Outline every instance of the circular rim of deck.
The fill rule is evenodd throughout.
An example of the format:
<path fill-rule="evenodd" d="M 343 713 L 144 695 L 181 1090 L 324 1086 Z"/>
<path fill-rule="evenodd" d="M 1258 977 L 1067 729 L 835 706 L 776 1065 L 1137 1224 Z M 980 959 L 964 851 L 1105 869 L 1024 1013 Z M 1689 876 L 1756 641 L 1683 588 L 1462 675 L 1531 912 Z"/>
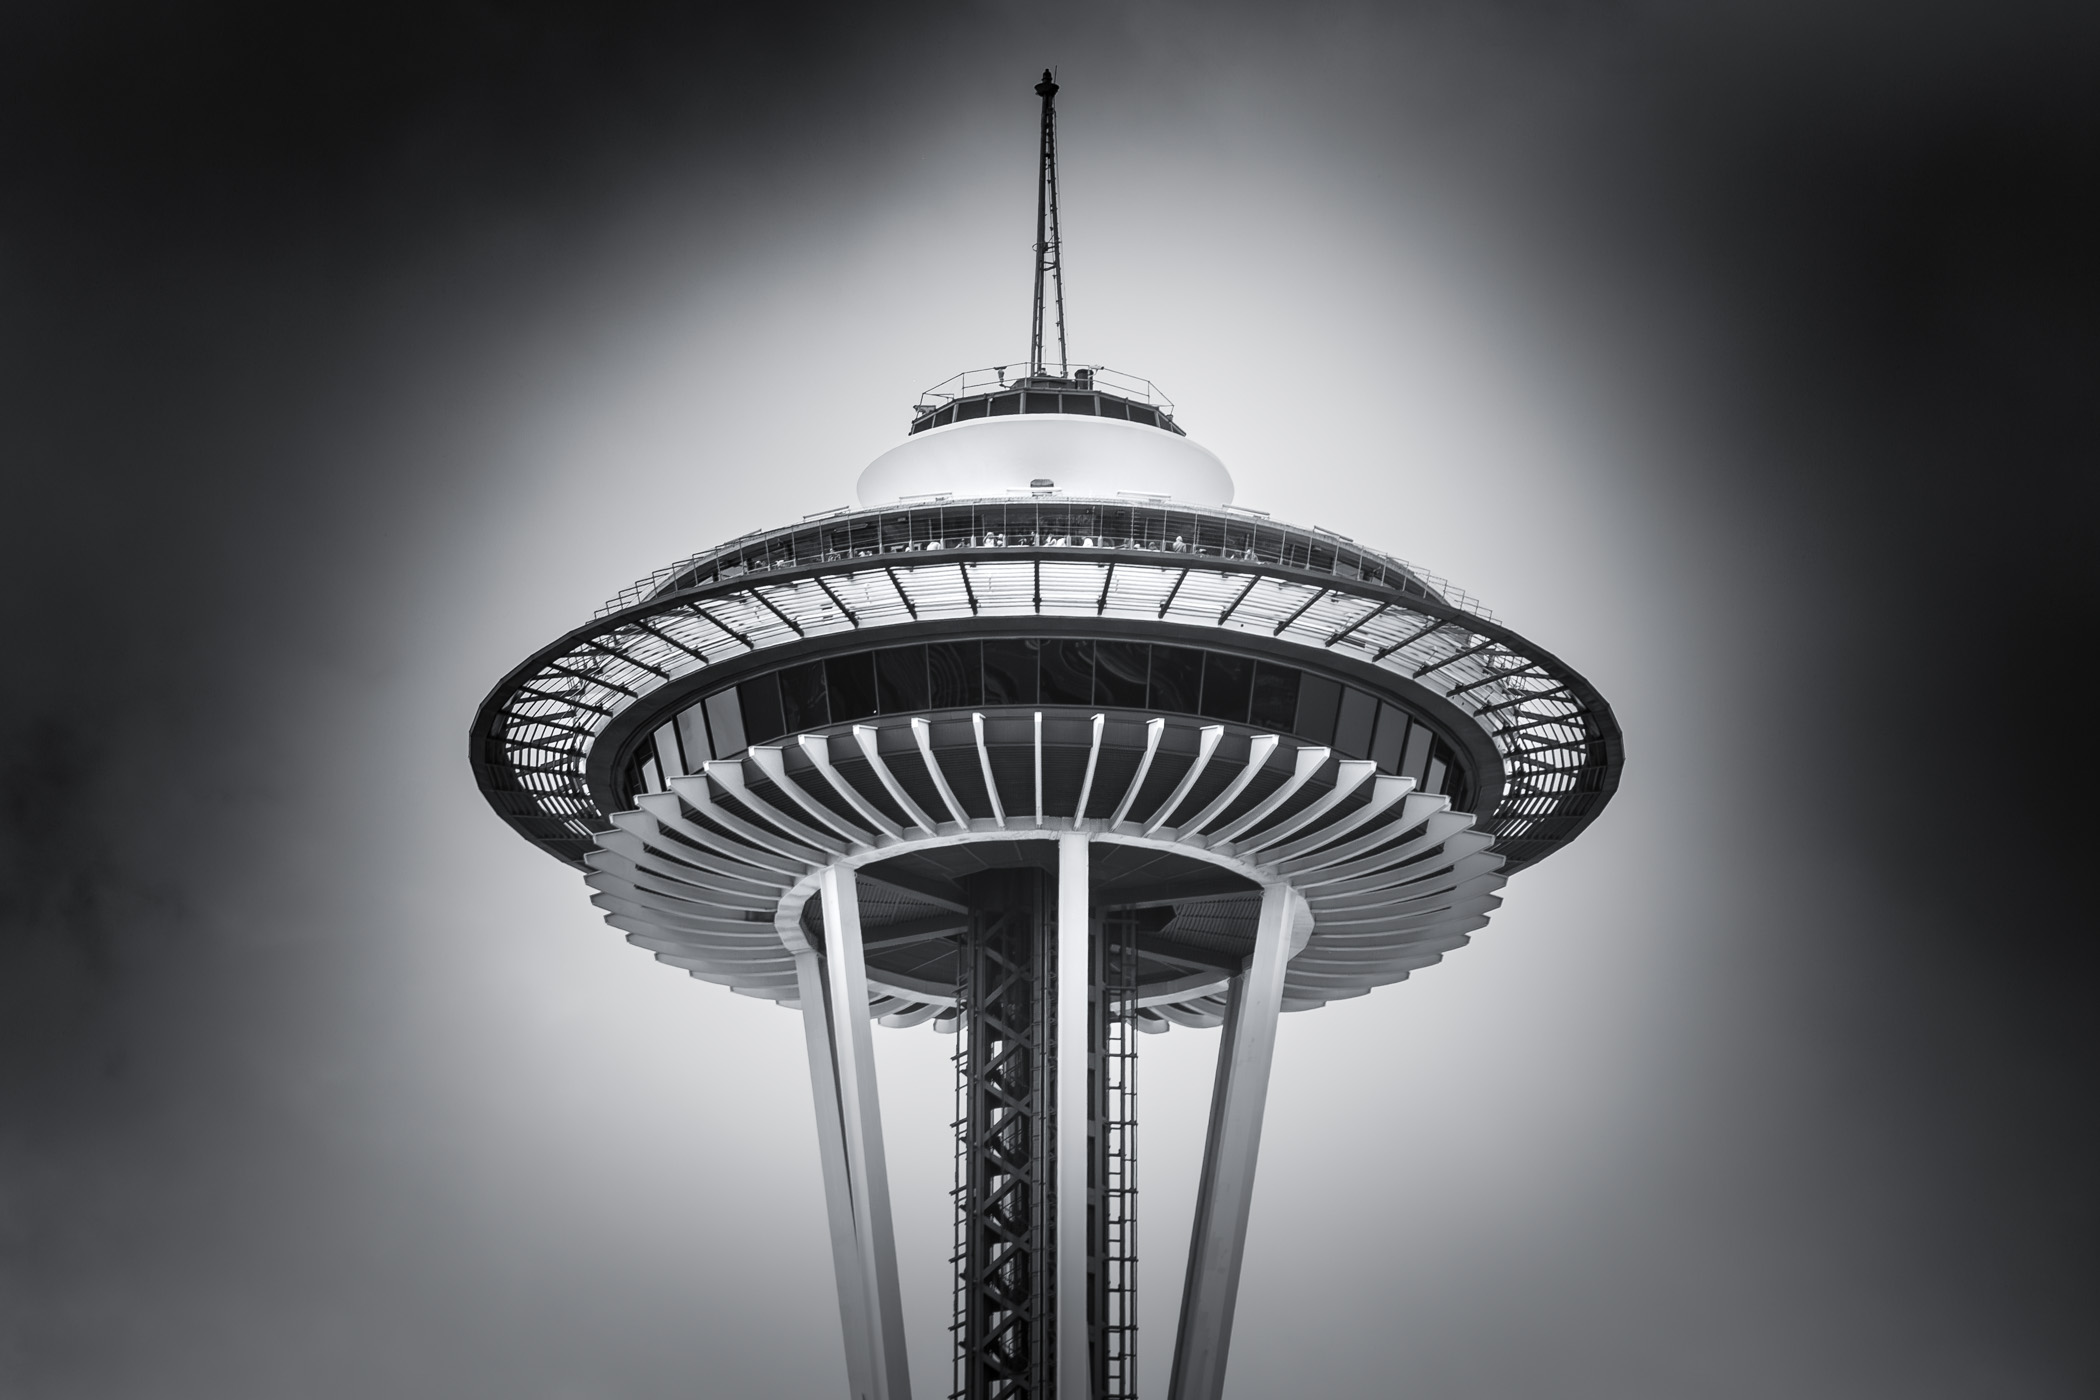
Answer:
<path fill-rule="evenodd" d="M 577 866 L 610 821 L 610 748 L 674 697 L 845 639 L 862 648 L 876 635 L 907 639 L 937 626 L 986 635 L 1079 628 L 1279 655 L 1385 687 L 1404 704 L 1456 716 L 1455 732 L 1492 752 L 1502 771 L 1481 773 L 1482 821 L 1513 871 L 1568 843 L 1600 813 L 1618 785 L 1624 745 L 1610 706 L 1578 672 L 1491 618 L 1453 602 L 1408 565 L 1352 544 L 1323 570 L 1262 553 L 1260 531 L 1286 541 L 1338 537 L 1247 519 L 1243 513 L 1171 505 L 1158 511 L 1247 530 L 1252 558 L 1089 540 L 915 547 L 792 561 L 685 584 L 705 571 L 691 567 L 541 649 L 493 688 L 474 718 L 469 744 L 478 784 L 494 810 L 530 841 Z M 908 505 L 833 516 L 842 528 L 914 514 Z M 1139 503 L 1062 500 L 1056 507 L 1105 511 L 1151 509 Z M 942 502 L 938 510 L 976 509 L 1009 502 Z M 723 559 L 729 546 L 695 559 Z"/>

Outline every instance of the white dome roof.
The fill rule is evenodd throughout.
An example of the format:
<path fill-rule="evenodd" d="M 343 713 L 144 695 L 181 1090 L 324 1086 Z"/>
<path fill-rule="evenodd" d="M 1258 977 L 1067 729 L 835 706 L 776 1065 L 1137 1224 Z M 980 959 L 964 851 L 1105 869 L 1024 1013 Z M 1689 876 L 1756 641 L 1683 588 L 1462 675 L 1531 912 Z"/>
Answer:
<path fill-rule="evenodd" d="M 951 424 L 919 432 L 875 459 L 860 475 L 856 489 L 861 505 L 874 506 L 907 498 L 945 494 L 961 498 L 982 498 L 1047 489 L 1072 497 L 1112 498 L 1120 494 L 1164 497 L 1187 504 L 1221 506 L 1231 503 L 1234 487 L 1225 466 L 1214 454 L 1184 436 L 1163 429 L 1109 419 L 1059 415 L 1016 415 Z"/>

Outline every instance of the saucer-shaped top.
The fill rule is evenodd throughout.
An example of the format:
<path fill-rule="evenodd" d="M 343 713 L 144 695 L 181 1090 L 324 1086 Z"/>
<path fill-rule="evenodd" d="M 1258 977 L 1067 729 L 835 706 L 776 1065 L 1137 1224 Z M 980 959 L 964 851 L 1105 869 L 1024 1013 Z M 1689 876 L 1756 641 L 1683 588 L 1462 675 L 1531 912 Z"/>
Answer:
<path fill-rule="evenodd" d="M 1221 460 L 1187 437 L 1153 427 L 1110 419 L 1040 414 L 1020 414 L 949 424 L 920 432 L 878 457 L 859 477 L 856 490 L 861 504 L 870 506 L 923 497 L 979 498 L 1050 491 L 1069 496 L 1112 499 L 1118 496 L 1161 498 L 1192 505 L 1225 506 L 1233 500 L 1233 483 Z"/>

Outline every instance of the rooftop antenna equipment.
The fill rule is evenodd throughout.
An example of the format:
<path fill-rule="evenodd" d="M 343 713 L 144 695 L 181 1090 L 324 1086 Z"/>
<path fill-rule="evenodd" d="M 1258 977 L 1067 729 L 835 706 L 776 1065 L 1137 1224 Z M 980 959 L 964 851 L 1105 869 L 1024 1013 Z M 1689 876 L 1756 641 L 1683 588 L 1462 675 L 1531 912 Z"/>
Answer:
<path fill-rule="evenodd" d="M 1032 377 L 1046 374 L 1044 326 L 1046 276 L 1053 288 L 1058 374 L 1062 378 L 1068 370 L 1059 226 L 1054 98 L 1059 89 L 1048 68 L 1034 90 L 1042 99 L 1038 203 L 1030 372 Z"/>

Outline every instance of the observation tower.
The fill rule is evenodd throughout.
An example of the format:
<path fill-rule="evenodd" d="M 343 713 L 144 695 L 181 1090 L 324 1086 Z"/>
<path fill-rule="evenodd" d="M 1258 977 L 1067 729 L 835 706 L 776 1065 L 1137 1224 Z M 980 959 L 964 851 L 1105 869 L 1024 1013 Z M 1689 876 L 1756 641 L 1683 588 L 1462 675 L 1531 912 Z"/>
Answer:
<path fill-rule="evenodd" d="M 872 1045 L 875 1024 L 955 1036 L 954 1396 L 964 1400 L 1119 1400 L 1136 1394 L 1136 1070 L 1140 1034 L 1222 1027 L 1169 1400 L 1216 1400 L 1222 1389 L 1278 1016 L 1365 994 L 1436 962 L 1486 924 L 1507 878 L 1576 838 L 1616 789 L 1623 749 L 1612 711 L 1584 678 L 1433 575 L 1344 536 L 1233 507 L 1231 477 L 1148 381 L 1067 360 L 1057 199 L 1054 83 L 1043 75 L 1033 325 L 1029 361 L 960 375 L 921 396 L 902 439 L 860 474 L 859 507 L 742 537 L 656 572 L 505 676 L 473 719 L 471 761 L 486 800 L 524 838 L 581 871 L 608 923 L 665 964 L 800 1013 L 808 1054 L 851 1396 L 904 1400 L 910 1393 Z"/>

